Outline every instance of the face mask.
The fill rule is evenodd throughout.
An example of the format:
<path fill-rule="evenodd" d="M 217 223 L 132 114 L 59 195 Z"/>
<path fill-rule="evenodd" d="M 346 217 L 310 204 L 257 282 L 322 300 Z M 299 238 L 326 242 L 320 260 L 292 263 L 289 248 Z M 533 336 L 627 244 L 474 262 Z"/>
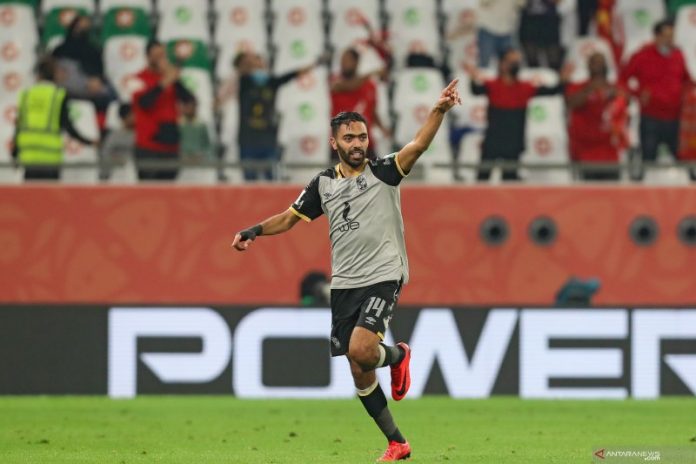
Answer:
<path fill-rule="evenodd" d="M 252 72 L 250 76 L 256 85 L 260 85 L 261 86 L 265 85 L 268 81 L 270 77 L 269 73 L 267 71 L 263 70 L 256 70 Z"/>
<path fill-rule="evenodd" d="M 661 55 L 665 56 L 669 55 L 671 51 L 671 47 L 667 45 L 660 45 L 659 47 L 658 45 L 658 50 Z"/>
<path fill-rule="evenodd" d="M 517 77 L 520 71 L 521 67 L 519 63 L 514 63 L 510 65 L 509 66 L 508 71 L 511 76 L 515 78 Z"/>

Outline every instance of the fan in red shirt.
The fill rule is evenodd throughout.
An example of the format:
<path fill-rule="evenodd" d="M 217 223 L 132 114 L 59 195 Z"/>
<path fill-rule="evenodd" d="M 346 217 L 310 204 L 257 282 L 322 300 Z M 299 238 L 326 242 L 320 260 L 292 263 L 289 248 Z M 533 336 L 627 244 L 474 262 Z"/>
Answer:
<path fill-rule="evenodd" d="M 163 44 L 152 40 L 147 46 L 148 67 L 136 75 L 143 87 L 133 95 L 133 111 L 135 118 L 135 151 L 137 160 L 149 162 L 158 161 L 172 162 L 179 158 L 178 102 L 186 103 L 194 101 L 196 97 L 179 81 L 179 69 L 169 62 Z M 166 167 L 153 169 L 146 166 L 138 166 L 139 179 L 162 180 L 175 179 L 178 173 L 178 167 Z"/>
<path fill-rule="evenodd" d="M 470 88 L 473 95 L 484 95 L 488 96 L 487 126 L 482 144 L 481 163 L 477 176 L 478 181 L 489 180 L 493 166 L 500 160 L 506 164 L 518 162 L 525 148 L 526 114 L 529 101 L 536 96 L 550 96 L 562 93 L 569 71 L 565 68 L 561 74 L 560 84 L 552 87 L 537 86 L 530 82 L 519 79 L 522 56 L 517 49 L 508 49 L 499 55 L 498 68 L 498 77 L 491 79 L 485 79 L 479 70 L 471 64 L 466 65 L 465 70 L 471 77 Z M 517 169 L 513 167 L 502 167 L 502 180 L 519 180 Z"/>
<path fill-rule="evenodd" d="M 620 81 L 623 86 L 631 90 L 639 99 L 641 108 L 640 133 L 640 141 L 643 161 L 654 162 L 657 158 L 659 144 L 667 144 L 673 156 L 678 153 L 679 125 L 683 94 L 689 78 L 683 54 L 674 44 L 674 26 L 671 20 L 662 20 L 654 26 L 654 42 L 646 45 L 634 54 L 621 72 Z M 631 89 L 631 79 L 637 80 L 637 88 Z M 637 177 L 638 181 L 643 175 L 641 171 Z"/>
<path fill-rule="evenodd" d="M 340 63 L 340 74 L 332 76 L 330 83 L 332 110 L 332 116 L 342 112 L 356 112 L 362 114 L 367 122 L 368 133 L 371 133 L 374 127 L 379 128 L 386 137 L 391 137 L 391 131 L 383 124 L 376 111 L 377 103 L 377 86 L 372 78 L 382 74 L 383 70 L 361 76 L 357 74 L 360 56 L 357 50 L 350 48 L 343 52 Z M 371 159 L 375 158 L 374 146 L 370 144 L 367 155 Z"/>
<path fill-rule="evenodd" d="M 582 180 L 619 180 L 620 172 L 617 166 L 620 150 L 626 147 L 625 121 L 627 116 L 626 109 L 626 100 L 616 85 L 611 84 L 607 79 L 608 69 L 605 56 L 597 51 L 588 57 L 589 80 L 583 82 L 568 85 L 565 90 L 566 102 L 569 112 L 569 145 L 572 160 L 581 163 L 605 164 L 607 166 L 581 167 L 579 173 Z"/>

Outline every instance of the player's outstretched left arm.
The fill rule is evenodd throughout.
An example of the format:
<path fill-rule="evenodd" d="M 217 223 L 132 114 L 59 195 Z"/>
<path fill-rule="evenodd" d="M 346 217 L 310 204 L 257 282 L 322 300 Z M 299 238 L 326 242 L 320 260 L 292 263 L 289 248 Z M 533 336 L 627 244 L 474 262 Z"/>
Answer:
<path fill-rule="evenodd" d="M 399 165 L 405 174 L 410 171 L 418 159 L 428 148 L 436 134 L 444 118 L 444 115 L 456 104 L 461 104 L 461 100 L 457 89 L 458 79 L 455 79 L 443 90 L 438 101 L 431 110 L 427 119 L 423 126 L 418 131 L 413 140 L 403 147 L 397 155 Z"/>
<path fill-rule="evenodd" d="M 286 210 L 285 212 L 272 216 L 261 223 L 237 233 L 231 246 L 239 251 L 245 251 L 256 238 L 261 235 L 273 235 L 283 233 L 289 230 L 299 221 L 299 217 L 290 210 Z"/>

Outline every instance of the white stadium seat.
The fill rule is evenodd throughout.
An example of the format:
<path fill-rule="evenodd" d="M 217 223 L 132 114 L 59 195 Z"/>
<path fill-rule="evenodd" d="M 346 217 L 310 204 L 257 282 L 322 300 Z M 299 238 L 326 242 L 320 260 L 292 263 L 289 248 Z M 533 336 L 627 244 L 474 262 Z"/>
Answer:
<path fill-rule="evenodd" d="M 147 60 L 145 51 L 147 39 L 141 36 L 132 35 L 134 36 L 118 36 L 110 38 L 106 41 L 103 54 L 104 58 L 105 73 L 118 93 L 119 99 L 124 102 L 130 101 L 133 93 L 137 88 L 133 85 L 134 81 L 133 76 L 143 70 L 147 64 Z"/>
<path fill-rule="evenodd" d="M 661 19 L 665 18 L 666 14 L 664 2 L 649 0 L 617 0 L 615 8 L 615 17 L 618 23 L 617 25 L 624 38 L 624 45 L 622 57 L 622 61 L 627 61 L 633 53 L 634 53 L 646 43 L 652 41 L 653 37 L 652 29 L 655 23 Z"/>
<path fill-rule="evenodd" d="M 0 38 L 0 68 L 5 69 L 23 70 L 30 74 L 32 73 L 36 62 L 36 55 L 32 46 L 16 38 Z"/>
<path fill-rule="evenodd" d="M 682 50 L 692 79 L 696 80 L 696 5 L 692 6 L 682 6 L 678 11 L 675 27 L 675 42 Z"/>
<path fill-rule="evenodd" d="M 462 141 L 459 149 L 458 162 L 464 164 L 476 164 L 480 163 L 481 157 L 481 147 L 483 140 L 484 133 L 481 131 L 477 131 L 466 134 Z M 460 168 L 458 171 L 460 177 L 467 182 L 476 182 L 477 178 L 477 169 L 473 168 Z"/>
<path fill-rule="evenodd" d="M 237 53 L 241 51 L 249 51 L 267 55 L 268 39 L 266 29 L 265 10 L 263 2 L 251 2 L 244 0 L 218 0 L 213 4 L 217 19 L 215 28 L 214 41 L 218 48 L 218 54 L 216 68 L 216 76 L 221 80 L 229 77 L 232 72 L 232 62 Z"/>
<path fill-rule="evenodd" d="M 64 164 L 61 174 L 61 182 L 65 183 L 94 184 L 98 182 L 99 173 L 96 164 L 98 160 L 97 149 L 92 146 L 86 146 L 66 135 L 65 137 Z M 98 140 L 99 134 L 96 113 L 93 103 L 85 100 L 74 100 L 70 102 L 69 112 L 71 120 L 79 134 L 90 140 Z M 70 165 L 77 163 L 94 163 L 96 167 L 71 167 Z"/>
<path fill-rule="evenodd" d="M 406 58 L 409 53 L 417 53 L 431 55 L 438 63 L 441 59 L 436 0 L 387 0 L 386 5 L 389 18 L 389 35 L 396 67 L 404 66 Z"/>
<path fill-rule="evenodd" d="M 0 115 L 0 163 L 8 164 L 12 161 L 11 150 L 15 129 L 15 109 L 11 109 Z M 23 178 L 23 173 L 20 168 L 16 168 L 9 166 L 4 167 L 0 167 L 0 185 L 5 184 L 17 184 L 22 182 Z"/>
<path fill-rule="evenodd" d="M 208 0 L 167 0 L 157 2 L 160 19 L 157 36 L 162 41 L 169 41 L 177 39 L 182 39 L 199 40 L 207 44 L 210 42 L 210 35 L 208 21 Z"/>
<path fill-rule="evenodd" d="M 314 63 L 324 51 L 324 38 L 321 13 L 321 2 L 317 0 L 310 1 L 306 0 L 277 0 L 272 2 L 273 24 L 272 44 L 276 52 L 274 67 L 274 73 L 281 74 Z"/>
<path fill-rule="evenodd" d="M 427 68 L 415 68 L 413 69 L 406 69 L 398 73 L 396 77 L 394 92 L 394 110 L 398 116 L 394 139 L 398 145 L 402 146 L 411 141 L 415 134 L 425 121 L 433 105 L 437 100 L 445 84 L 440 72 L 436 70 Z M 434 168 L 433 163 L 451 163 L 452 159 L 447 130 L 439 130 L 430 147 L 419 163 L 425 168 L 425 179 L 429 181 L 450 182 L 453 177 L 453 168 Z M 442 126 L 447 127 L 449 122 L 445 121 Z"/>
<path fill-rule="evenodd" d="M 30 6 L 22 4 L 0 4 L 0 43 L 9 40 L 15 40 L 23 44 L 28 50 L 34 48 L 38 42 L 38 31 L 34 11 Z"/>
<path fill-rule="evenodd" d="M 198 118 L 202 121 L 209 124 L 213 124 L 213 83 L 209 72 L 205 70 L 196 68 L 184 68 L 181 72 L 181 79 L 185 86 L 195 95 L 198 105 Z"/>
<path fill-rule="evenodd" d="M 286 172 L 282 173 L 283 177 L 294 183 L 306 183 L 324 166 L 328 166 L 330 161 L 328 140 L 329 134 L 330 103 L 327 71 L 323 68 L 318 68 L 281 88 L 277 101 L 277 108 L 281 118 L 279 130 L 279 141 L 283 149 L 282 159 Z M 295 167 L 297 164 L 318 164 L 318 167 Z"/>
<path fill-rule="evenodd" d="M 368 37 L 368 33 L 362 22 L 364 19 L 369 23 L 374 31 L 380 31 L 381 25 L 379 10 L 379 0 L 355 0 L 348 2 L 341 0 L 328 0 L 328 9 L 331 16 L 329 35 L 329 41 L 332 46 L 339 50 L 352 46 L 356 42 L 364 42 Z"/>
<path fill-rule="evenodd" d="M 488 98 L 484 96 L 473 95 L 470 91 L 470 77 L 466 74 L 457 74 L 456 76 L 459 80 L 458 86 L 462 103 L 461 105 L 456 105 L 450 112 L 453 119 L 453 123 L 458 127 L 465 127 L 477 130 L 482 130 L 486 128 L 487 124 L 486 118 L 487 114 Z"/>

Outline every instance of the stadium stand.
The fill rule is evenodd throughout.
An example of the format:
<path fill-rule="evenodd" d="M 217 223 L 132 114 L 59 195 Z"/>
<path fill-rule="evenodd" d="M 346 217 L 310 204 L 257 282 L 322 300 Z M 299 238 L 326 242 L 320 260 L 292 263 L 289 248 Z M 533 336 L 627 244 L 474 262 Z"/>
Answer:
<path fill-rule="evenodd" d="M 408 54 L 415 52 L 431 56 L 437 64 L 445 64 L 453 77 L 459 77 L 463 104 L 452 112 L 447 123 L 467 131 L 455 158 L 464 163 L 476 162 L 479 156 L 477 139 L 485 128 L 486 98 L 470 96 L 462 63 L 476 61 L 476 11 L 479 0 L 357 0 L 350 2 L 335 0 L 159 0 L 0 0 L 0 110 L 4 122 L 11 122 L 16 108 L 17 93 L 33 81 L 32 70 L 38 53 L 52 50 L 64 37 L 66 26 L 77 13 L 93 15 L 104 50 L 104 69 L 121 102 L 128 102 L 138 83 L 131 77 L 146 65 L 144 46 L 153 36 L 166 43 L 171 59 L 182 67 L 182 79 L 198 98 L 199 118 L 211 126 L 220 145 L 221 161 L 237 163 L 238 100 L 233 97 L 216 102 L 217 90 L 225 86 L 234 89 L 233 59 L 239 51 L 254 51 L 267 58 L 275 75 L 315 62 L 327 49 L 334 52 L 332 70 L 315 70 L 311 75 L 317 82 L 315 92 L 307 92 L 298 81 L 282 91 L 277 106 L 280 119 L 280 141 L 284 147 L 285 179 L 300 181 L 308 174 L 291 167 L 311 160 L 321 164 L 328 161 L 326 121 L 330 111 L 325 79 L 336 66 L 341 50 L 354 45 L 362 52 L 361 72 L 381 68 L 384 59 L 366 44 L 371 35 L 386 38 L 392 49 L 394 67 L 388 81 L 379 83 L 379 113 L 394 129 L 394 140 L 383 140 L 376 136 L 380 153 L 386 153 L 411 138 L 437 88 L 445 82 L 439 71 L 406 68 Z M 568 162 L 564 107 L 560 97 L 532 101 L 528 115 L 528 148 L 522 162 L 538 164 Z M 665 2 L 654 0 L 615 0 L 614 24 L 623 44 L 622 61 L 652 37 L 652 24 L 666 15 Z M 580 81 L 587 77 L 586 56 L 594 50 L 602 51 L 609 63 L 611 80 L 618 74 L 610 43 L 596 36 L 578 38 L 576 31 L 577 0 L 561 0 L 558 10 L 563 17 L 563 43 L 568 46 L 566 61 L 574 66 L 572 81 Z M 676 43 L 683 49 L 692 77 L 696 74 L 696 6 L 681 1 L 676 16 Z M 434 165 L 452 162 L 447 131 L 444 127 L 430 151 L 423 178 L 450 182 L 451 175 L 439 175 Z M 529 182 L 565 182 L 565 172 L 530 170 L 524 173 Z M 0 162 L 8 161 L 12 130 L 6 123 L 0 131 Z M 632 101 L 630 119 L 633 149 L 637 149 L 637 103 Z M 238 178 L 238 168 L 224 167 L 224 177 L 235 183 Z M 114 124 L 115 103 L 107 114 L 107 127 Z M 427 91 L 414 90 L 414 80 L 427 87 Z M 465 180 L 469 171 L 463 168 L 460 172 Z"/>

